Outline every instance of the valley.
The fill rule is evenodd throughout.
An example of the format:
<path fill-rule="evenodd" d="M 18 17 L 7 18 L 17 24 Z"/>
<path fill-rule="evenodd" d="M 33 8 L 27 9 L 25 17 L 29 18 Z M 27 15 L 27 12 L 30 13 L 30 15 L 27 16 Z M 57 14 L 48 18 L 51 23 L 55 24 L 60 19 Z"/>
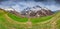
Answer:
<path fill-rule="evenodd" d="M 3 10 L 0 10 L 0 29 L 60 29 L 59 26 L 60 28 L 60 22 L 59 24 L 60 20 L 59 22 L 60 18 L 60 12 L 58 12 L 52 15 L 48 16 L 40 17 L 34 18 L 30 18 L 24 17 L 24 18 L 17 16 L 14 14 L 7 12 Z"/>

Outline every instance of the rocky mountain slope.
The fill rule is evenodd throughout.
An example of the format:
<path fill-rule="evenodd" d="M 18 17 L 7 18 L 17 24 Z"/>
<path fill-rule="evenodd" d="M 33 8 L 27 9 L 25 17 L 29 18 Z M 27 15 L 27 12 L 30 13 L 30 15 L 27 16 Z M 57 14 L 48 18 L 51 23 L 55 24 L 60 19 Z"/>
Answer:
<path fill-rule="evenodd" d="M 43 8 L 37 5 L 38 6 L 30 7 L 32 8 L 28 7 L 22 11 L 22 15 L 29 16 L 30 17 L 34 17 L 35 16 L 36 17 L 41 16 L 45 16 L 52 15 L 54 13 L 52 11 L 46 8 Z"/>

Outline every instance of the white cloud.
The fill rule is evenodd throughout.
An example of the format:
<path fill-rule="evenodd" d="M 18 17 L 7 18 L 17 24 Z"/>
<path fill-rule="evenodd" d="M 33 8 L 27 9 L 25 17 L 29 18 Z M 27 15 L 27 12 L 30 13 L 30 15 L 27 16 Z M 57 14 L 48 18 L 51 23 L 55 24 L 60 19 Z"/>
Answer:
<path fill-rule="evenodd" d="M 29 2 L 22 1 L 24 2 L 19 2 L 9 1 L 11 2 L 7 1 L 6 2 L 2 2 L 2 4 L 0 4 L 0 8 L 2 8 L 7 9 L 11 7 L 15 9 L 17 11 L 21 11 L 25 8 L 28 7 L 32 7 L 36 5 L 41 5 L 39 6 L 45 7 L 53 11 L 55 10 L 59 10 L 60 8 L 60 7 L 59 7 L 54 4 L 48 5 L 43 4 L 45 3 L 40 2 L 28 1 Z M 13 6 L 10 6 L 11 5 Z"/>

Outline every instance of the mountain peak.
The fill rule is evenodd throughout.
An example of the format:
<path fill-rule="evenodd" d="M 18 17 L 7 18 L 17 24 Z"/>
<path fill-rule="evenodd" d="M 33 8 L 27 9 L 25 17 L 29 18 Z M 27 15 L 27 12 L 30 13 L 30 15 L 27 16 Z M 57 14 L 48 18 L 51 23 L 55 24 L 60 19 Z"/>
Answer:
<path fill-rule="evenodd" d="M 27 14 L 29 17 L 33 16 L 31 17 L 38 16 L 46 16 L 54 14 L 52 12 L 52 11 L 47 8 L 43 8 L 38 5 L 30 8 L 28 6 L 28 9 L 22 11 L 23 13 L 22 14 L 26 16 Z M 27 11 L 26 12 L 26 10 L 27 10 Z"/>
<path fill-rule="evenodd" d="M 41 8 L 39 5 L 36 5 L 36 7 Z"/>

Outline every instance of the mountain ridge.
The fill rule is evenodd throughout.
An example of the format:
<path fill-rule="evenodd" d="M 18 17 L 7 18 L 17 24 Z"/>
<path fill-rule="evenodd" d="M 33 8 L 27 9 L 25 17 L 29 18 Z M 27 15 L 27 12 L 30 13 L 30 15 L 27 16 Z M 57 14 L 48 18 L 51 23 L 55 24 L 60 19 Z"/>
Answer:
<path fill-rule="evenodd" d="M 24 15 L 28 15 L 29 17 L 32 16 L 32 17 L 37 16 L 45 16 L 52 15 L 54 13 L 52 11 L 46 8 L 43 8 L 37 5 L 38 6 L 30 7 L 32 8 L 28 7 L 22 11 L 23 16 Z"/>
<path fill-rule="evenodd" d="M 43 8 L 38 5 L 37 5 L 33 7 L 28 7 L 22 11 L 20 12 L 22 13 L 15 11 L 17 10 L 10 8 L 13 10 L 8 9 L 10 10 L 4 10 L 10 12 L 11 13 L 17 15 L 15 16 L 24 17 L 36 17 L 47 16 L 52 15 L 54 13 L 52 11 L 46 8 Z"/>

